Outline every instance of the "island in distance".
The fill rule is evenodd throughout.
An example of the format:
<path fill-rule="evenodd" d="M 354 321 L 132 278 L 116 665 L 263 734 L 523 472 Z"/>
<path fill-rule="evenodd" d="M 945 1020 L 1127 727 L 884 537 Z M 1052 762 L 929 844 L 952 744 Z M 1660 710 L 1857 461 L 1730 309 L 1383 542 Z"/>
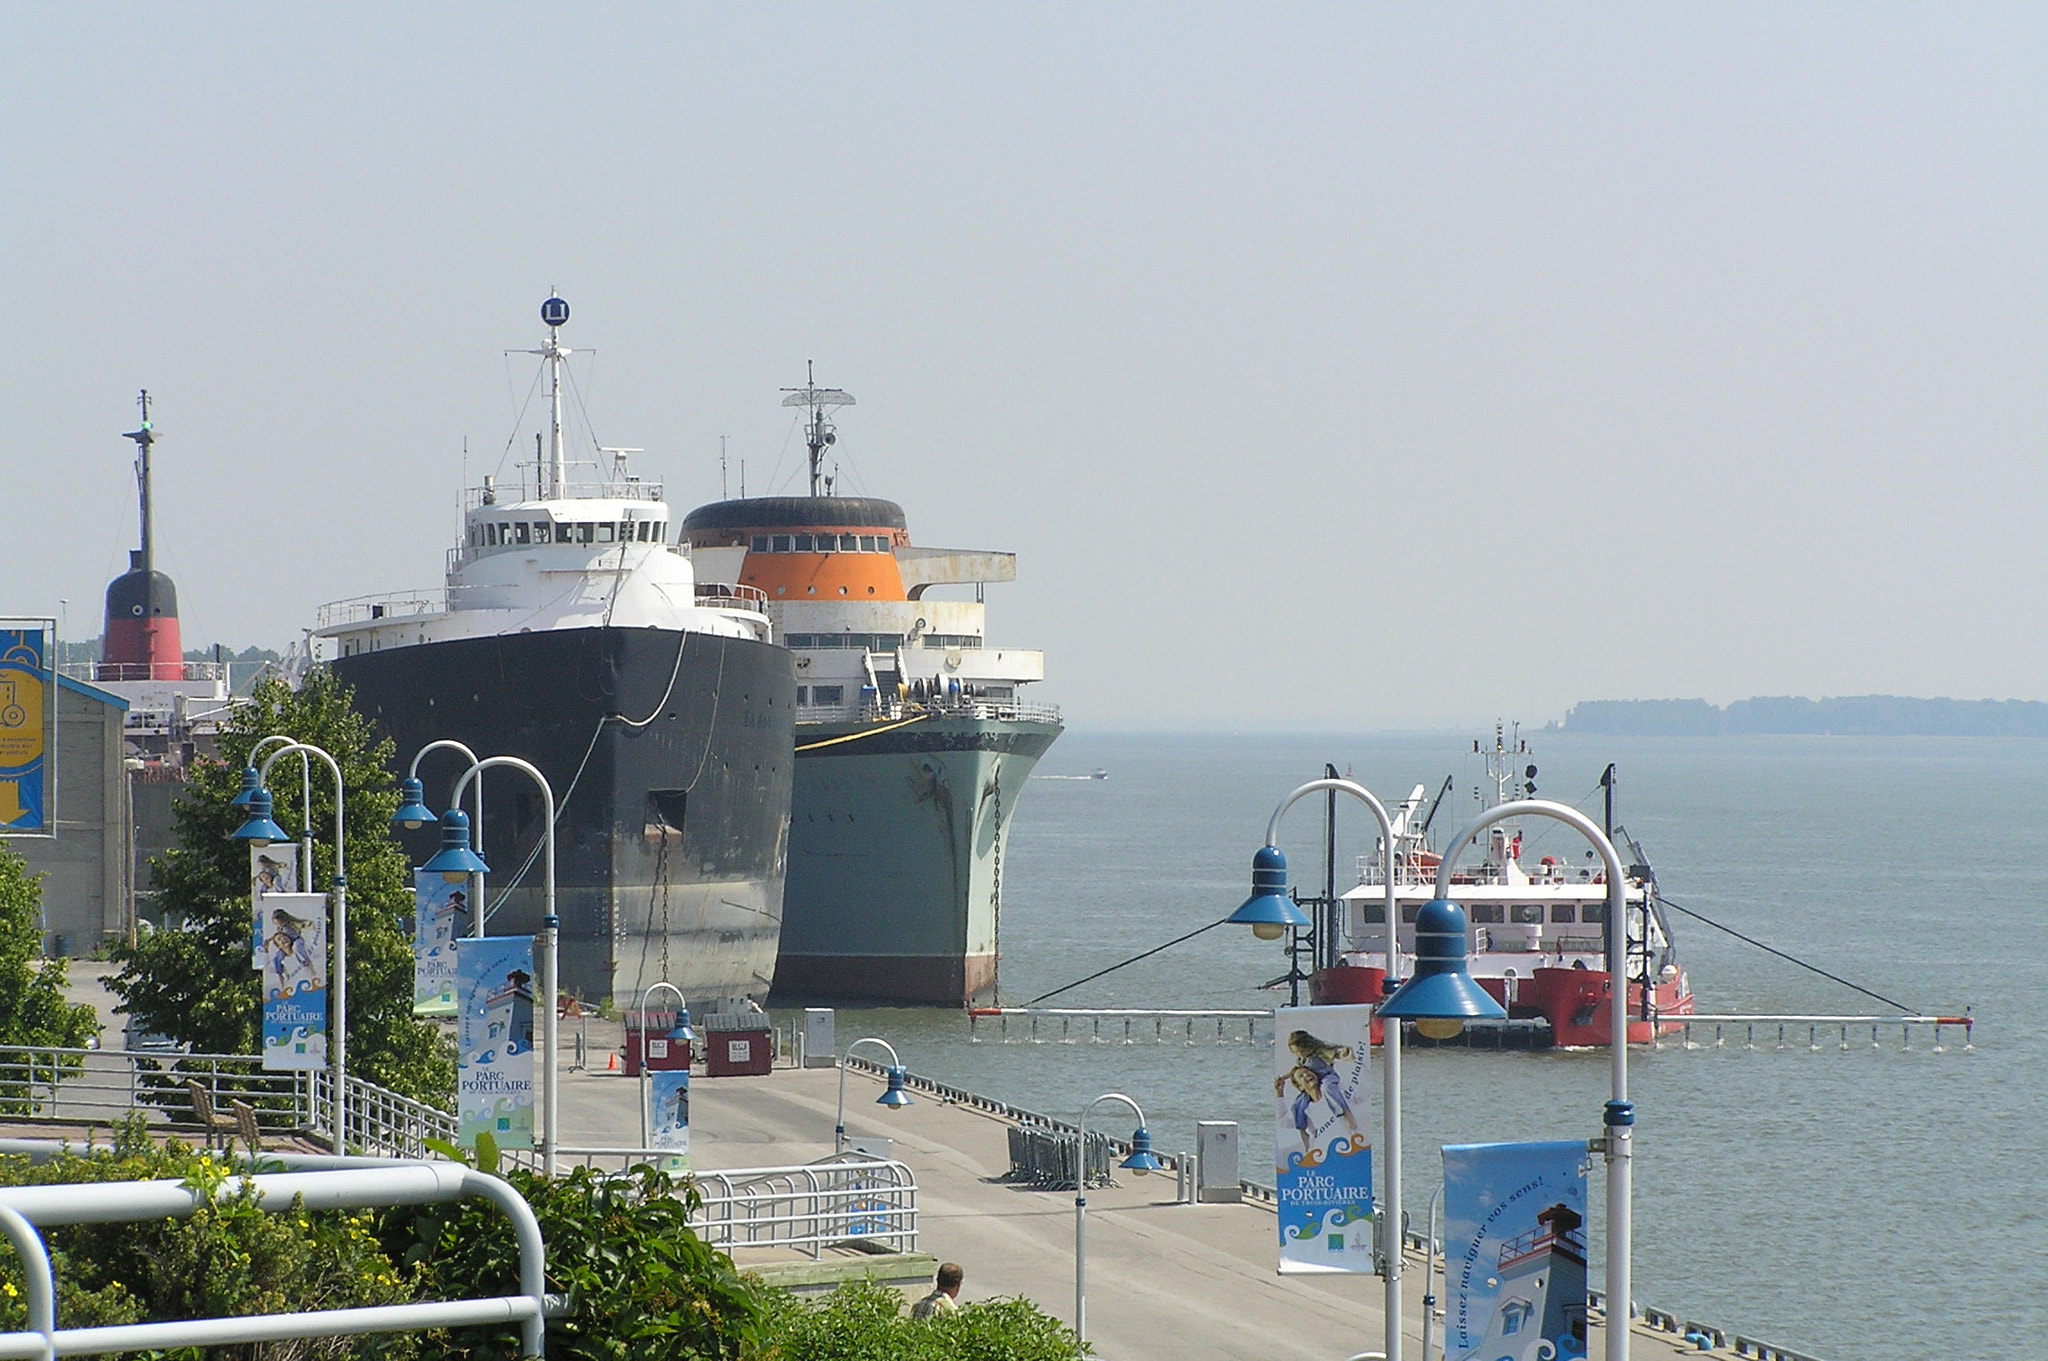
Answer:
<path fill-rule="evenodd" d="M 2048 738 L 2048 702 L 2012 700 L 1966 700 L 1870 695 L 1845 697 L 1755 697 L 1719 707 L 1701 699 L 1583 701 L 1573 707 L 1563 722 L 1547 725 L 1550 731 L 1605 736 L 1817 735 Z"/>

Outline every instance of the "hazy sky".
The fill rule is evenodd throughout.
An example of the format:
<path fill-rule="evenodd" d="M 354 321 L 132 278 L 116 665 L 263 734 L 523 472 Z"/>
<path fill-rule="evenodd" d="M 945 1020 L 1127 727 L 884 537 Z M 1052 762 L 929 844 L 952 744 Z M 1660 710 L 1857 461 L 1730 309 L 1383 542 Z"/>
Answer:
<path fill-rule="evenodd" d="M 328 599 L 439 582 L 469 439 L 472 475 L 495 468 L 528 383 L 538 301 L 560 287 L 602 443 L 643 446 L 677 513 L 718 495 L 721 434 L 756 494 L 786 486 L 802 454 L 777 389 L 817 373 L 860 399 L 840 420 L 845 486 L 903 502 L 918 543 L 1018 551 L 1019 581 L 990 590 L 992 640 L 1046 649 L 1050 698 L 1077 724 L 1370 729 L 1557 718 L 1579 698 L 1870 693 L 2048 699 L 2048 267 L 2048 9 L 2037 5 L 1033 6 L 26 6 L 0 14 L 0 234 L 10 337 L 0 376 L 0 612 L 57 613 L 86 636 L 135 536 L 130 454 L 138 386 L 158 399 L 160 563 L 179 580 L 187 641 L 283 646 Z"/>

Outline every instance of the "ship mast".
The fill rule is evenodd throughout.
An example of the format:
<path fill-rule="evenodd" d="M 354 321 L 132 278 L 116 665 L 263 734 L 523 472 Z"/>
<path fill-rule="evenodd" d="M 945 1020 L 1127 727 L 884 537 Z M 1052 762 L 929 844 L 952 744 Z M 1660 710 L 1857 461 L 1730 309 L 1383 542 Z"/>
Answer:
<path fill-rule="evenodd" d="M 821 473 L 823 452 L 836 442 L 836 430 L 826 418 L 827 411 L 855 404 L 855 399 L 843 390 L 818 388 L 815 383 L 814 363 L 807 360 L 807 381 L 805 387 L 782 389 L 786 394 L 782 406 L 807 408 L 810 414 L 806 429 L 806 438 L 809 454 L 809 494 L 814 497 L 829 493 L 829 489 Z"/>
<path fill-rule="evenodd" d="M 150 396 L 144 388 L 138 398 L 142 418 L 139 430 L 123 434 L 136 443 L 137 455 L 135 464 L 140 504 L 140 548 L 131 569 L 146 572 L 153 571 L 153 537 L 152 533 L 150 452 L 155 440 L 150 413 Z"/>
<path fill-rule="evenodd" d="M 549 369 L 550 391 L 550 431 L 544 479 L 544 499 L 560 499 L 566 494 L 567 480 L 562 397 L 562 370 L 568 356 L 575 352 L 559 344 L 559 328 L 569 319 L 570 309 L 566 302 L 553 292 L 540 308 L 541 319 L 548 328 L 548 337 L 542 349 L 519 352 L 540 356 Z"/>

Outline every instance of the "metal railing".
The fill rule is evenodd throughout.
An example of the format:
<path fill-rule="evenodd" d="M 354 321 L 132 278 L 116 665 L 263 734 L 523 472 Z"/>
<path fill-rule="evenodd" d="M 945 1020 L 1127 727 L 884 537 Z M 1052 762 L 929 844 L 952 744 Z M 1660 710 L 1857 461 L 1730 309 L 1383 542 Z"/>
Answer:
<path fill-rule="evenodd" d="M 347 1078 L 346 1146 L 376 1156 L 418 1159 L 434 1156 L 424 1141 L 431 1138 L 452 1144 L 458 1142 L 459 1124 L 456 1114 L 351 1076 Z M 321 1112 L 332 1110 L 332 1075 L 324 1071 L 312 1075 L 315 1080 L 309 1085 Z M 300 1112 L 308 1125 L 315 1124 L 314 1111 L 310 1106 Z"/>
<path fill-rule="evenodd" d="M 444 1301 L 60 1329 L 56 1325 L 56 1272 L 40 1231 L 47 1227 L 189 1217 L 210 1203 L 209 1193 L 184 1181 L 162 1180 L 0 1188 L 0 1228 L 22 1262 L 28 1329 L 0 1334 L 0 1358 L 35 1358 L 227 1345 L 440 1328 L 516 1323 L 521 1327 L 523 1355 L 538 1357 L 544 1354 L 545 1250 L 537 1220 L 528 1204 L 504 1181 L 449 1162 L 399 1165 L 244 1175 L 221 1186 L 224 1197 L 250 1193 L 265 1212 L 375 1208 L 444 1202 L 471 1196 L 491 1201 L 512 1221 L 519 1244 L 520 1284 L 517 1294 Z"/>
<path fill-rule="evenodd" d="M 141 663 L 88 662 L 63 664 L 58 669 L 64 677 L 83 682 L 118 681 L 122 682 L 149 681 L 215 682 L 228 680 L 232 663 L 203 661 L 162 661 Z"/>
<path fill-rule="evenodd" d="M 743 585 L 698 582 L 695 587 L 695 600 L 700 607 L 741 609 L 761 613 L 766 612 L 767 598 L 766 593 L 757 588 Z"/>
<path fill-rule="evenodd" d="M 1040 1189 L 1057 1190 L 1074 1188 L 1076 1172 L 1076 1141 L 1074 1135 L 1044 1127 L 1012 1125 L 1007 1128 L 1010 1163 L 1009 1180 L 1027 1182 Z M 1087 1137 L 1086 1171 L 1091 1188 L 1116 1184 L 1111 1169 L 1111 1139 L 1100 1131 L 1091 1131 Z"/>
<path fill-rule="evenodd" d="M 431 589 L 361 596 L 325 603 L 316 611 L 316 630 L 379 620 L 404 618 L 444 612 L 450 598 L 446 588 Z"/>
<path fill-rule="evenodd" d="M 825 1248 L 852 1242 L 898 1252 L 915 1252 L 918 1240 L 917 1186 L 909 1168 L 899 1161 L 844 1154 L 814 1164 L 693 1173 L 702 1204 L 692 1216 L 693 1227 L 706 1242 L 729 1251 L 747 1248 L 775 1248 L 805 1251 L 817 1259 Z"/>
<path fill-rule="evenodd" d="M 290 1133 L 309 1126 L 314 1074 L 263 1071 L 260 1057 L 215 1054 L 46 1047 L 0 1046 L 0 1112 L 10 1117 L 63 1123 L 112 1126 L 140 1111 L 158 1123 L 198 1127 L 186 1082 L 198 1081 L 217 1112 L 225 1112 L 231 1100 L 243 1100 L 255 1109 L 259 1127 L 267 1133 Z"/>
<path fill-rule="evenodd" d="M 858 708 L 857 717 L 864 722 L 894 721 L 913 716 L 969 717 L 990 721 L 1032 722 L 1056 724 L 1062 722 L 1061 711 L 1057 705 L 1046 703 L 988 699 L 964 696 L 957 700 L 948 699 L 869 703 Z"/>
<path fill-rule="evenodd" d="M 1916 1033 L 1930 1036 L 1929 1052 L 1944 1053 L 1943 1030 L 1961 1030 L 1963 1052 L 1973 1052 L 1973 1015 L 1958 1016 L 1907 1015 L 1863 1016 L 1777 1014 L 1664 1016 L 1661 1025 L 1681 1027 L 1673 1034 L 1657 1036 L 1655 1047 L 1672 1046 L 1683 1049 L 1724 1048 L 1739 1034 L 1739 1047 L 1747 1049 L 1804 1049 L 1816 1052 L 1831 1046 L 1845 1051 L 1860 1045 L 1867 1029 L 1869 1048 L 1882 1049 L 1884 1036 L 1897 1029 L 1903 1050 L 1911 1050 Z M 1711 1027 L 1712 1039 L 1703 1038 Z"/>
<path fill-rule="evenodd" d="M 1027 1008 L 981 1008 L 970 1011 L 970 1043 L 983 1042 L 982 1026 L 989 1026 L 997 1043 L 1255 1043 L 1272 1038 L 1272 1011 Z"/>

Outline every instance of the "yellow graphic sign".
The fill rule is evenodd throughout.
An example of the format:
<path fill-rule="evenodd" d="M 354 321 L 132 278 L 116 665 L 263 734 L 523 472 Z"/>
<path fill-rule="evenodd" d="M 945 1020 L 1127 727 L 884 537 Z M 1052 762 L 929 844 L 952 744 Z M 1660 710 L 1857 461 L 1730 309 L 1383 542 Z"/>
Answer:
<path fill-rule="evenodd" d="M 15 832 L 41 832 L 48 826 L 46 800 L 50 710 L 48 689 L 53 680 L 44 669 L 47 632 L 41 627 L 0 628 L 0 830 Z"/>

